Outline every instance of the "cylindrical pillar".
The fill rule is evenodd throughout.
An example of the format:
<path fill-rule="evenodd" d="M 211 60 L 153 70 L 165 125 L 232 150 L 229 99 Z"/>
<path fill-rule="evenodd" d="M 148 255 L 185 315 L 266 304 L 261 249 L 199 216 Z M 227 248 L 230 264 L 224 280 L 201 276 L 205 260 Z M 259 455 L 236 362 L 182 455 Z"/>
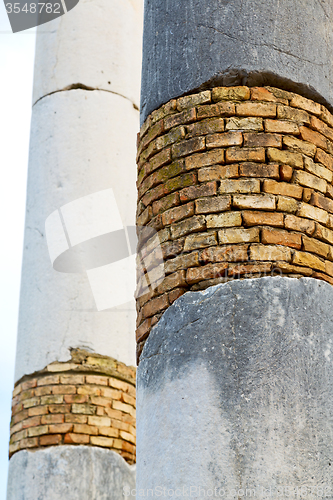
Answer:
<path fill-rule="evenodd" d="M 139 98 L 142 26 L 142 1 L 81 0 L 76 7 L 62 17 L 40 27 L 37 36 L 28 184 L 26 226 L 11 433 L 8 500 L 47 498 L 107 498 L 109 494 L 122 499 L 124 486 L 133 487 L 135 480 L 135 381 L 135 349 L 133 338 L 135 326 L 135 303 L 129 294 L 132 284 L 119 272 L 118 261 L 132 261 L 126 240 L 126 227 L 135 225 L 135 148 L 139 119 Z M 123 252 L 116 256 L 103 255 L 110 242 L 116 244 L 125 241 Z M 123 294 L 116 301 L 114 290 L 122 287 Z M 79 260 L 88 249 L 89 259 Z"/>
<path fill-rule="evenodd" d="M 145 9 L 141 128 L 138 150 L 138 225 L 147 225 L 158 231 L 166 277 L 160 285 L 138 298 L 138 450 L 137 491 L 179 496 L 239 498 L 245 496 L 282 498 L 291 495 L 331 495 L 332 444 L 330 400 L 332 396 L 333 370 L 331 361 L 333 280 L 333 166 L 332 65 L 332 7 L 321 2 L 257 1 L 160 2 L 146 0 Z M 141 252 L 148 263 L 151 246 L 144 241 Z"/>

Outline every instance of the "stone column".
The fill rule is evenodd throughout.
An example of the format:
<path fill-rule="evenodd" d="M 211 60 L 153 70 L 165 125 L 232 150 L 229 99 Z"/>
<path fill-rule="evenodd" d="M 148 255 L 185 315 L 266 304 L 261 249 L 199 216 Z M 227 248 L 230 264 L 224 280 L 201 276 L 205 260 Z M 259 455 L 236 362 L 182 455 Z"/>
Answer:
<path fill-rule="evenodd" d="M 145 224 L 157 230 L 164 256 L 166 278 L 161 285 L 138 299 L 138 454 L 137 489 L 144 493 L 152 489 L 162 495 L 238 499 L 242 497 L 276 498 L 332 495 L 331 482 L 333 462 L 332 410 L 333 372 L 331 353 L 333 338 L 333 198 L 332 33 L 333 7 L 326 2 L 252 1 L 162 2 L 146 1 L 145 9 L 141 128 L 138 155 L 138 225 Z"/>
<path fill-rule="evenodd" d="M 19 325 L 11 433 L 8 500 L 47 498 L 52 499 L 99 499 L 112 497 L 123 498 L 123 486 L 135 486 L 135 346 L 133 338 L 136 311 L 134 299 L 120 300 L 116 304 L 110 300 L 102 304 L 96 285 L 95 267 L 102 271 L 105 288 L 109 294 L 122 283 L 110 274 L 109 261 L 95 256 L 101 238 L 117 235 L 124 240 L 126 227 L 135 225 L 135 153 L 136 135 L 139 128 L 139 101 L 142 25 L 142 0 L 82 0 L 68 14 L 39 28 L 37 37 L 28 183 L 27 208 Z M 89 266 L 82 265 L 80 259 L 90 241 L 92 253 Z M 125 240 L 126 251 L 117 260 L 128 256 Z"/>

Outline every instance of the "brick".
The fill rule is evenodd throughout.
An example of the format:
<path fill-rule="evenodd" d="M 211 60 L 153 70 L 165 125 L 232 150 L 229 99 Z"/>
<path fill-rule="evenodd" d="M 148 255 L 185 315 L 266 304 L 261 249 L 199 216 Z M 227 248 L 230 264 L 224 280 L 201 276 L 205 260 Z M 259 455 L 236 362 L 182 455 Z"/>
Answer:
<path fill-rule="evenodd" d="M 64 423 L 65 419 L 64 415 L 62 414 L 57 415 L 57 414 L 45 415 L 41 417 L 41 424 L 45 425 L 50 424 L 59 424 Z"/>
<path fill-rule="evenodd" d="M 248 249 L 248 245 L 229 245 L 231 246 L 214 247 L 206 248 L 200 252 L 200 260 L 206 263 L 229 262 L 248 261 L 248 255 L 247 253 Z"/>
<path fill-rule="evenodd" d="M 47 446 L 56 445 L 60 444 L 62 440 L 62 436 L 59 434 L 57 435 L 51 435 L 41 436 L 39 439 L 39 444 L 42 446 Z"/>
<path fill-rule="evenodd" d="M 112 377 L 113 378 L 109 378 L 109 385 L 114 388 L 120 390 L 124 392 L 128 391 L 132 386 L 129 384 L 123 381 Z M 116 418 L 118 417 L 113 417 Z"/>
<path fill-rule="evenodd" d="M 63 384 L 56 386 L 52 386 L 52 393 L 55 394 L 61 394 L 63 395 L 68 394 L 72 394 L 70 395 L 76 394 L 76 386 L 74 385 L 64 385 Z"/>
<path fill-rule="evenodd" d="M 240 116 L 246 116 L 265 117 L 270 118 L 276 116 L 276 104 L 266 103 L 249 102 L 245 102 L 240 104 L 236 105 L 236 114 Z"/>
<path fill-rule="evenodd" d="M 161 294 L 171 290 L 178 287 L 186 286 L 185 277 L 185 272 L 182 270 L 180 270 L 176 272 L 167 276 L 163 281 L 157 288 L 157 293 Z"/>
<path fill-rule="evenodd" d="M 257 261 L 285 261 L 290 262 L 292 257 L 291 250 L 288 248 L 279 247 L 274 245 L 250 245 L 250 259 Z"/>
<path fill-rule="evenodd" d="M 48 408 L 49 413 L 55 414 L 64 413 L 69 413 L 71 410 L 71 405 L 67 404 L 64 404 L 60 405 L 49 405 Z"/>
<path fill-rule="evenodd" d="M 14 389 L 12 393 L 12 396 L 15 397 L 22 391 L 22 385 L 20 384 L 18 384 Z"/>
<path fill-rule="evenodd" d="M 164 119 L 164 129 L 167 131 L 172 128 L 177 126 L 182 125 L 189 123 L 190 123 L 196 120 L 196 112 L 195 108 L 190 108 L 192 109 L 185 110 L 179 113 L 171 115 Z"/>
<path fill-rule="evenodd" d="M 64 398 L 65 403 L 71 404 L 74 403 L 85 403 L 88 401 L 88 397 L 87 395 L 83 395 L 77 394 L 79 395 L 65 395 Z"/>
<path fill-rule="evenodd" d="M 208 118 L 218 116 L 230 116 L 235 114 L 235 105 L 230 102 L 220 102 L 216 104 L 205 105 L 201 105 L 197 107 L 197 118 L 200 119 Z"/>
<path fill-rule="evenodd" d="M 315 163 L 312 159 L 305 157 L 304 158 L 304 166 L 305 170 L 325 180 L 330 183 L 332 182 L 333 178 L 333 172 L 322 165 L 318 163 Z"/>
<path fill-rule="evenodd" d="M 322 134 L 326 137 L 332 141 L 333 141 L 333 129 L 330 127 L 325 123 L 316 117 L 315 116 L 311 116 L 311 127 L 315 130 Z"/>
<path fill-rule="evenodd" d="M 104 398 L 115 399 L 119 399 L 121 398 L 121 394 L 120 390 L 114 389 L 107 387 L 109 388 L 102 388 L 101 390 L 101 394 L 103 397 Z M 107 404 L 107 400 L 99 401 L 98 403 L 97 399 L 94 399 L 95 402 L 93 403 L 95 404 L 103 406 L 110 406 Z"/>
<path fill-rule="evenodd" d="M 94 415 L 96 411 L 96 407 L 92 406 L 94 405 L 84 404 L 73 404 L 72 407 L 72 413 L 76 414 L 93 415 Z"/>
<path fill-rule="evenodd" d="M 276 210 L 276 200 L 274 196 L 268 194 L 266 195 L 233 195 L 233 206 L 240 209 L 249 209 Z"/>
<path fill-rule="evenodd" d="M 263 191 L 266 193 L 292 197 L 301 200 L 302 196 L 303 189 L 298 185 L 281 182 L 277 182 L 273 180 L 265 180 L 263 184 Z"/>
<path fill-rule="evenodd" d="M 171 235 L 172 239 L 176 239 L 186 235 L 190 233 L 205 229 L 206 227 L 206 221 L 204 216 L 198 215 L 184 221 L 179 222 L 171 226 Z"/>
<path fill-rule="evenodd" d="M 23 439 L 20 443 L 20 449 L 32 448 L 36 448 L 38 445 L 38 438 L 36 437 L 32 437 L 34 438 L 29 438 Z"/>
<path fill-rule="evenodd" d="M 296 137 L 284 136 L 283 139 L 283 145 L 289 149 L 311 157 L 313 158 L 315 155 L 317 147 L 311 143 L 297 139 Z"/>
<path fill-rule="evenodd" d="M 333 171 L 333 157 L 332 155 L 327 153 L 321 149 L 319 148 L 317 148 L 316 156 L 315 157 L 315 161 L 321 163 L 331 170 Z"/>
<path fill-rule="evenodd" d="M 19 392 L 28 390 L 37 387 L 37 379 L 33 379 L 26 381 L 22 383 L 21 387 L 21 391 L 19 391 Z M 14 394 L 14 391 L 13 392 Z"/>
<path fill-rule="evenodd" d="M 218 232 L 219 242 L 221 244 L 231 244 L 244 243 L 259 242 L 259 228 L 244 229 L 242 228 L 229 228 L 227 229 L 223 229 Z"/>
<path fill-rule="evenodd" d="M 74 427 L 74 431 L 72 431 L 76 434 L 83 434 L 94 435 L 98 435 L 98 427 L 97 427 L 94 425 L 79 424 L 75 424 Z M 101 418 L 107 418 L 108 420 L 108 417 L 98 417 Z M 97 417 L 90 417 L 93 418 L 99 418 Z"/>
<path fill-rule="evenodd" d="M 136 398 L 129 395 L 130 394 L 123 393 L 122 395 L 122 399 L 125 403 L 130 404 L 134 407 L 136 407 Z"/>
<path fill-rule="evenodd" d="M 55 424 L 49 425 L 49 433 L 52 434 L 62 434 L 66 433 L 71 432 L 73 428 L 73 424 L 69 423 L 63 423 L 61 424 Z"/>
<path fill-rule="evenodd" d="M 197 186 L 191 186 L 180 191 L 179 196 L 180 194 L 180 199 L 182 203 L 199 198 L 204 197 L 216 195 L 217 191 L 217 182 L 210 182 Z"/>
<path fill-rule="evenodd" d="M 171 257 L 175 257 L 177 255 L 181 252 L 182 252 L 184 244 L 184 241 L 185 240 L 181 239 L 179 240 L 167 242 L 161 245 L 161 248 L 163 255 L 164 260 Z"/>
<path fill-rule="evenodd" d="M 185 244 L 184 251 L 196 250 L 195 249 L 217 245 L 217 240 L 216 233 L 214 232 L 210 232 L 208 233 L 196 233 L 187 237 L 185 241 Z M 192 267 L 193 265 L 192 266 L 188 266 L 188 267 Z M 182 256 L 180 257 L 184 257 L 186 256 Z M 197 265 L 197 263 L 194 264 Z"/>
<path fill-rule="evenodd" d="M 244 147 L 271 147 L 282 148 L 282 136 L 278 134 L 264 133 L 254 133 L 248 132 L 250 133 L 244 133 Z"/>
<path fill-rule="evenodd" d="M 64 443 L 67 444 L 73 444 L 82 445 L 89 444 L 90 440 L 89 436 L 90 435 L 69 433 L 65 435 L 64 439 Z"/>
<path fill-rule="evenodd" d="M 240 212 L 225 212 L 227 213 L 216 215 L 209 215 L 206 217 L 207 223 L 207 228 L 218 228 L 227 227 L 242 226 L 242 218 Z"/>
<path fill-rule="evenodd" d="M 196 169 L 215 164 L 224 163 L 224 149 L 218 149 L 203 153 L 190 156 L 185 159 L 185 166 L 186 170 Z"/>
<path fill-rule="evenodd" d="M 265 148 L 238 148 L 227 148 L 225 158 L 226 163 L 232 163 L 246 161 L 265 162 Z"/>
<path fill-rule="evenodd" d="M 222 180 L 220 184 L 220 188 L 219 190 L 220 194 L 243 193 L 260 193 L 260 181 L 256 179 L 243 179 L 239 180 Z"/>
<path fill-rule="evenodd" d="M 305 252 L 295 251 L 293 258 L 293 264 L 299 265 L 325 272 L 325 264 L 322 260 L 315 256 L 310 253 Z"/>
<path fill-rule="evenodd" d="M 311 276 L 313 272 L 312 269 L 307 268 L 305 267 L 297 266 L 284 262 L 276 262 L 274 266 L 275 268 L 280 270 L 285 273 L 292 274 L 301 274 L 305 276 Z"/>
<path fill-rule="evenodd" d="M 64 400 L 63 395 L 49 395 L 45 396 L 42 396 L 41 399 L 41 403 L 42 405 L 55 404 L 59 404 L 63 403 Z"/>
<path fill-rule="evenodd" d="M 233 101 L 246 100 L 250 99 L 250 89 L 245 86 L 238 86 L 234 87 L 216 87 L 212 89 L 212 102 L 225 101 Z"/>
<path fill-rule="evenodd" d="M 117 410 L 121 411 L 125 413 L 129 413 L 130 415 L 135 416 L 135 410 L 131 407 L 133 406 L 117 401 L 113 401 L 112 403 L 112 407 Z"/>
<path fill-rule="evenodd" d="M 173 114 L 177 112 L 177 101 L 176 99 L 172 99 L 172 100 L 168 102 L 160 108 L 152 112 L 151 117 L 151 122 L 152 124 L 171 114 Z"/>
<path fill-rule="evenodd" d="M 205 139 L 202 137 L 195 137 L 197 138 L 190 139 L 177 143 L 172 146 L 172 154 L 173 158 L 177 158 L 189 155 L 189 154 L 205 150 Z"/>
<path fill-rule="evenodd" d="M 278 196 L 277 201 L 277 210 L 283 212 L 291 213 L 292 214 L 296 213 L 299 207 L 299 203 L 293 198 L 282 196 Z"/>
<path fill-rule="evenodd" d="M 28 437 L 35 437 L 43 435 L 48 434 L 49 430 L 49 429 L 48 425 L 42 425 L 44 426 L 40 426 L 29 428 L 28 431 Z"/>
<path fill-rule="evenodd" d="M 119 431 L 118 429 L 114 429 L 110 427 L 99 427 L 98 432 L 99 430 L 99 434 L 104 436 L 116 438 L 119 437 Z"/>
<path fill-rule="evenodd" d="M 327 186 L 326 181 L 322 179 L 307 172 L 301 171 L 295 171 L 293 175 L 293 180 L 303 186 L 318 190 L 322 192 L 322 193 L 326 193 Z"/>
<path fill-rule="evenodd" d="M 301 154 L 288 151 L 284 150 L 281 150 L 273 148 L 267 148 L 267 155 L 270 161 L 289 165 L 296 168 L 303 168 L 303 159 Z"/>
<path fill-rule="evenodd" d="M 169 195 L 160 199 L 160 200 L 154 202 L 152 207 L 153 211 L 153 214 L 156 215 L 165 211 L 172 207 L 176 206 L 180 204 L 180 199 L 179 194 L 177 191 L 176 193 L 172 193 Z"/>
<path fill-rule="evenodd" d="M 88 375 L 87 374 L 86 379 L 87 384 L 94 384 L 99 385 L 106 386 L 108 385 L 108 381 L 107 377 L 103 376 L 92 375 Z"/>
<path fill-rule="evenodd" d="M 110 427 L 111 425 L 111 420 L 109 417 L 95 416 L 89 416 L 88 419 L 88 424 L 89 426 L 104 427 Z"/>
<path fill-rule="evenodd" d="M 327 186 L 327 190 L 326 195 L 327 196 L 332 199 L 333 199 L 333 185 L 332 187 L 329 183 Z"/>
<path fill-rule="evenodd" d="M 52 375 L 48 376 L 45 376 L 38 380 L 37 384 L 38 386 L 51 385 L 55 385 L 60 383 L 60 379 L 59 375 Z"/>
<path fill-rule="evenodd" d="M 88 417 L 83 415 L 79 415 L 67 414 L 69 415 L 65 415 L 65 422 L 67 423 L 82 424 L 86 424 L 87 422 Z"/>
<path fill-rule="evenodd" d="M 172 208 L 168 210 L 162 214 L 162 219 L 163 225 L 169 225 L 173 223 L 192 216 L 194 215 L 194 202 L 190 202 L 185 205 L 173 208 Z"/>
<path fill-rule="evenodd" d="M 246 226 L 267 225 L 275 227 L 284 227 L 284 219 L 283 214 L 275 212 L 276 213 L 258 211 L 260 212 L 247 211 L 242 213 L 242 216 L 245 227 Z"/>
<path fill-rule="evenodd" d="M 227 147 L 232 146 L 241 146 L 243 142 L 243 136 L 241 132 L 237 131 L 231 131 L 233 132 L 217 133 L 213 134 L 206 137 L 206 147 L 209 148 Z"/>
<path fill-rule="evenodd" d="M 331 276 L 333 276 L 333 263 L 329 261 L 325 261 L 325 272 Z"/>
<path fill-rule="evenodd" d="M 326 225 L 328 221 L 328 213 L 325 211 L 321 209 L 305 203 L 301 203 L 300 209 L 299 210 L 297 214 L 298 216 L 308 218 L 314 220 L 323 224 Z"/>
<path fill-rule="evenodd" d="M 36 416 L 46 414 L 48 413 L 48 409 L 47 406 L 35 406 L 37 407 L 32 407 L 28 409 L 28 412 L 29 416 Z"/>
<path fill-rule="evenodd" d="M 327 149 L 327 139 L 322 135 L 321 134 L 310 129 L 302 126 L 300 129 L 301 136 L 303 140 L 312 143 L 318 147 L 325 150 Z"/>
<path fill-rule="evenodd" d="M 166 148 L 152 157 L 147 165 L 147 174 L 148 174 L 167 164 L 168 163 L 170 163 L 172 159 L 171 154 L 171 148 Z"/>
<path fill-rule="evenodd" d="M 27 428 L 16 433 L 11 436 L 10 441 L 11 443 L 19 441 L 27 437 L 28 433 Z"/>
<path fill-rule="evenodd" d="M 177 109 L 178 111 L 182 111 L 188 108 L 191 108 L 198 105 L 203 104 L 210 103 L 211 101 L 211 92 L 212 91 L 209 90 L 194 94 L 187 96 L 181 97 L 177 99 Z"/>
<path fill-rule="evenodd" d="M 263 228 L 261 234 L 261 242 L 265 244 L 272 244 L 286 246 L 298 249 L 301 249 L 302 245 L 302 239 L 301 234 L 297 233 L 292 233 L 279 229 Z"/>
<path fill-rule="evenodd" d="M 299 128 L 297 124 L 293 122 L 280 120 L 276 120 L 266 119 L 264 123 L 265 123 L 265 131 L 269 133 L 277 133 L 286 134 L 299 135 Z"/>
<path fill-rule="evenodd" d="M 238 174 L 239 168 L 237 164 L 231 164 L 226 166 L 217 165 L 210 167 L 203 168 L 198 171 L 198 181 L 201 182 L 217 180 L 232 178 L 237 178 Z"/>
<path fill-rule="evenodd" d="M 293 172 L 293 168 L 288 165 L 280 165 L 280 178 L 282 181 L 286 181 L 289 182 L 292 178 Z"/>
<path fill-rule="evenodd" d="M 303 233 L 305 233 L 311 236 L 314 233 L 316 226 L 314 222 L 307 219 L 305 219 L 291 215 L 286 215 L 285 218 L 285 225 L 286 229 L 292 230 L 295 231 L 299 231 Z"/>
<path fill-rule="evenodd" d="M 252 264 L 230 264 L 228 270 L 228 276 L 237 278 L 241 277 L 256 278 L 264 276 L 271 273 L 272 264 L 267 262 L 267 263 L 256 264 L 250 263 Z"/>
<path fill-rule="evenodd" d="M 320 115 L 321 113 L 321 108 L 320 104 L 314 102 L 299 95 L 295 94 L 292 98 L 290 102 L 290 106 L 300 108 L 316 115 Z"/>
<path fill-rule="evenodd" d="M 227 131 L 236 130 L 246 130 L 259 131 L 263 131 L 263 119 L 255 117 L 244 118 L 236 117 L 227 118 L 225 128 Z"/>
<path fill-rule="evenodd" d="M 186 269 L 189 267 L 193 267 L 199 265 L 199 256 L 198 252 L 193 252 L 189 254 L 183 254 L 179 256 L 174 259 L 168 260 L 165 264 L 165 273 L 168 274 L 173 273 L 180 269 Z M 185 247 L 186 251 L 192 248 L 186 248 L 186 242 Z"/>
<path fill-rule="evenodd" d="M 23 426 L 22 422 L 20 422 L 16 424 L 15 425 L 11 424 L 10 433 L 11 435 L 18 432 L 22 430 Z"/>
<path fill-rule="evenodd" d="M 256 100 L 272 102 L 278 102 L 282 100 L 274 96 L 272 92 L 271 92 L 267 89 L 263 87 L 255 87 L 251 88 L 251 98 L 252 100 Z M 283 101 L 287 103 L 289 102 L 284 99 Z"/>
<path fill-rule="evenodd" d="M 112 448 L 113 446 L 114 439 L 100 436 L 91 436 L 90 439 L 90 444 L 96 446 L 104 447 L 108 448 Z"/>
<path fill-rule="evenodd" d="M 33 398 L 27 399 L 22 402 L 23 408 L 26 409 L 30 408 L 34 406 L 39 406 L 40 402 L 40 398 L 34 397 L 36 398 Z M 46 404 L 42 402 L 41 405 Z M 13 408 L 13 412 L 14 414 L 14 410 Z"/>
<path fill-rule="evenodd" d="M 151 220 L 153 216 L 153 212 L 151 207 L 150 206 L 146 208 L 140 216 L 138 216 L 136 220 L 137 226 L 145 226 Z"/>
<path fill-rule="evenodd" d="M 239 165 L 239 173 L 240 177 L 256 177 L 263 178 L 267 177 L 277 179 L 279 179 L 279 164 L 270 164 L 248 163 L 244 163 Z"/>
<path fill-rule="evenodd" d="M 174 129 L 173 129 L 168 133 L 156 139 L 156 149 L 159 150 L 163 149 L 185 138 L 186 134 L 186 132 L 185 127 L 181 126 Z"/>
<path fill-rule="evenodd" d="M 311 199 L 313 192 L 313 190 L 309 188 L 304 188 L 303 191 L 303 198 L 302 198 L 304 202 L 309 203 Z"/>
<path fill-rule="evenodd" d="M 333 285 L 333 279 L 325 274 L 320 273 L 316 272 L 314 272 L 312 276 L 314 278 L 320 279 L 324 280 L 332 285 Z"/>
<path fill-rule="evenodd" d="M 210 118 L 205 120 L 204 120 L 191 124 L 186 127 L 187 131 L 187 138 L 204 135 L 211 134 L 219 133 L 224 131 L 224 118 Z"/>
<path fill-rule="evenodd" d="M 163 134 L 164 130 L 164 123 L 162 119 L 152 126 L 150 126 L 145 135 L 142 139 L 140 144 L 142 149 L 146 148 L 150 142 L 160 135 Z"/>
<path fill-rule="evenodd" d="M 216 196 L 214 197 L 202 198 L 195 201 L 196 213 L 199 214 L 203 214 L 219 212 L 230 210 L 231 206 L 231 196 Z"/>
<path fill-rule="evenodd" d="M 96 396 L 100 395 L 101 391 L 100 388 L 92 386 L 90 386 L 84 385 L 86 386 L 78 387 L 77 390 L 78 394 L 81 395 L 96 395 Z"/>
<path fill-rule="evenodd" d="M 34 389 L 29 389 L 31 390 L 26 390 L 20 393 L 20 399 L 21 401 L 32 398 L 34 397 L 35 393 Z"/>
<path fill-rule="evenodd" d="M 320 117 L 322 121 L 323 121 L 332 127 L 333 127 L 333 117 L 331 113 L 322 105 L 321 106 L 321 113 Z"/>
<path fill-rule="evenodd" d="M 169 180 L 166 182 L 164 186 L 165 194 L 171 193 L 172 192 L 192 185 L 195 184 L 197 179 L 195 173 L 187 173 Z"/>
<path fill-rule="evenodd" d="M 142 309 L 144 319 L 145 318 L 155 315 L 156 313 L 166 309 L 169 306 L 168 297 L 165 295 L 158 297 L 149 301 Z"/>
<path fill-rule="evenodd" d="M 209 264 L 205 266 L 202 266 L 194 268 L 190 268 L 187 270 L 186 279 L 189 285 L 208 279 L 212 279 L 225 276 L 228 268 L 228 263 L 225 262 L 220 264 Z"/>
<path fill-rule="evenodd" d="M 27 419 L 22 422 L 22 428 L 24 429 L 30 427 L 39 426 L 41 422 L 41 417 L 39 416 L 35 416 Z"/>
<path fill-rule="evenodd" d="M 318 238 L 332 245 L 333 245 L 333 231 L 319 224 L 316 224 L 316 229 L 314 233 L 314 237 Z"/>
<path fill-rule="evenodd" d="M 283 120 L 289 120 L 293 121 L 297 123 L 303 123 L 310 124 L 310 117 L 308 113 L 306 111 L 293 108 L 286 106 L 278 105 L 277 108 L 277 118 Z"/>
<path fill-rule="evenodd" d="M 60 378 L 60 382 L 61 384 L 76 385 L 80 385 L 85 383 L 85 376 L 83 375 L 61 375 Z"/>
<path fill-rule="evenodd" d="M 328 212 L 333 213 L 333 201 L 322 195 L 318 193 L 313 193 L 311 199 L 311 205 L 314 205 Z"/>

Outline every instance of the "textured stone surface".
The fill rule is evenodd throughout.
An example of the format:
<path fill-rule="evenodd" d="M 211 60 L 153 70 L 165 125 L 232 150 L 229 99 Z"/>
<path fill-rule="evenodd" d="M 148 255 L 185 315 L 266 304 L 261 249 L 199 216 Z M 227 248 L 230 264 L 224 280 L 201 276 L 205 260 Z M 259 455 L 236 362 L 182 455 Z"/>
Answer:
<path fill-rule="evenodd" d="M 150 112 L 171 99 L 192 91 L 207 83 L 207 86 L 227 85 L 271 85 L 300 93 L 333 104 L 332 77 L 332 59 L 331 55 L 333 7 L 331 3 L 320 0 L 302 0 L 297 2 L 268 0 L 264 3 L 260 0 L 208 0 L 203 4 L 201 0 L 194 0 L 190 2 L 146 0 L 145 5 L 143 68 L 141 110 L 142 122 Z"/>
<path fill-rule="evenodd" d="M 134 300 L 129 304 L 103 312 L 97 312 L 92 292 L 86 274 L 71 274 L 59 273 L 52 268 L 45 236 L 45 221 L 52 212 L 67 203 L 89 194 L 113 188 L 121 216 L 124 225 L 134 225 L 136 196 L 135 177 L 135 139 L 138 126 L 137 112 L 129 101 L 111 93 L 74 90 L 53 94 L 38 102 L 33 108 L 30 149 L 26 222 L 21 293 L 21 303 L 18 336 L 15 382 L 25 375 L 42 369 L 49 363 L 56 361 L 66 361 L 70 359 L 69 348 L 86 348 L 100 354 L 111 356 L 128 365 L 135 365 L 133 338 L 136 312 Z"/>
<path fill-rule="evenodd" d="M 138 109 L 140 88 L 143 0 L 125 0 L 120 3 L 115 0 L 80 0 L 77 6 L 67 15 L 58 18 L 38 28 L 38 42 L 36 48 L 35 73 L 33 97 L 33 102 L 53 92 L 61 91 L 70 86 L 84 86 L 91 90 L 103 90 L 118 94 L 130 100 Z"/>
<path fill-rule="evenodd" d="M 64 446 L 60 448 L 51 448 L 34 452 L 22 451 L 14 455 L 10 461 L 7 492 L 7 500 L 57 500 L 61 499 L 66 500 L 105 500 L 110 498 L 120 500 L 124 498 L 123 489 L 135 489 L 135 466 L 130 466 L 118 455 L 111 451 L 92 447 L 78 446 Z"/>
<path fill-rule="evenodd" d="M 145 345 L 138 370 L 138 479 L 137 488 L 167 487 L 222 488 L 226 490 L 245 488 L 256 488 L 256 497 L 266 498 L 261 489 L 272 487 L 269 497 L 276 498 L 278 489 L 285 486 L 331 487 L 333 445 L 331 440 L 333 375 L 332 362 L 333 322 L 333 288 L 329 284 L 310 278 L 294 279 L 270 277 L 255 280 L 235 281 L 209 288 L 202 292 L 188 292 L 177 300 L 164 314 L 152 331 Z M 196 489 L 191 496 L 203 498 Z M 238 498 L 230 493 L 224 498 Z"/>

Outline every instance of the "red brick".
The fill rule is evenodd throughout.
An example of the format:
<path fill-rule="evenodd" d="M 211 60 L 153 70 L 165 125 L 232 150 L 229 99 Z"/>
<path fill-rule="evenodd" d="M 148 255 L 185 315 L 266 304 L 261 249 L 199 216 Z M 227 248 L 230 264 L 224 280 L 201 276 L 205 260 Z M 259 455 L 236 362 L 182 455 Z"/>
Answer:
<path fill-rule="evenodd" d="M 191 186 L 180 191 L 179 196 L 180 194 L 180 199 L 182 203 L 199 198 L 203 197 L 212 196 L 217 194 L 217 182 L 209 182 L 207 183 L 195 186 Z"/>
<path fill-rule="evenodd" d="M 311 197 L 311 202 L 310 200 L 311 205 L 313 205 L 327 211 L 331 213 L 333 213 L 333 201 L 322 195 L 318 193 L 313 193 Z"/>
<path fill-rule="evenodd" d="M 283 181 L 289 182 L 292 178 L 293 173 L 293 169 L 291 166 L 287 165 L 280 165 L 280 179 Z"/>
<path fill-rule="evenodd" d="M 193 284 L 208 279 L 212 279 L 225 276 L 228 268 L 228 262 L 217 264 L 209 264 L 205 266 L 202 266 L 194 268 L 188 268 L 186 275 L 186 280 L 188 284 Z"/>
<path fill-rule="evenodd" d="M 302 239 L 301 234 L 291 233 L 287 231 L 275 229 L 267 228 L 262 228 L 261 239 L 262 243 L 267 244 L 271 244 L 287 246 L 298 249 L 301 249 L 302 243 Z"/>
<path fill-rule="evenodd" d="M 244 147 L 275 147 L 279 148 L 282 147 L 282 136 L 278 134 L 264 133 L 244 133 Z"/>
<path fill-rule="evenodd" d="M 186 156 L 193 153 L 206 150 L 205 149 L 205 139 L 202 137 L 197 137 L 195 138 L 183 141 L 172 146 L 172 154 L 174 158 L 178 158 L 181 157 Z"/>
<path fill-rule="evenodd" d="M 263 178 L 267 177 L 275 179 L 279 179 L 279 164 L 267 164 L 253 163 L 249 162 L 247 163 L 240 164 L 239 169 L 239 173 L 240 177 L 256 177 Z"/>
<path fill-rule="evenodd" d="M 39 444 L 42 446 L 47 446 L 56 445 L 60 444 L 62 440 L 62 437 L 59 433 L 58 435 L 54 434 L 55 435 L 51 435 L 41 436 L 39 439 Z"/>
<path fill-rule="evenodd" d="M 89 435 L 69 433 L 65 435 L 64 439 L 64 443 L 67 444 L 80 444 L 84 445 L 85 444 L 89 444 L 90 439 Z"/>
<path fill-rule="evenodd" d="M 303 140 L 310 142 L 321 148 L 325 150 L 327 149 L 327 140 L 323 135 L 308 128 L 301 125 L 300 130 L 301 136 Z"/>
<path fill-rule="evenodd" d="M 226 151 L 226 163 L 240 162 L 247 161 L 261 162 L 265 162 L 265 148 L 228 148 Z"/>
<path fill-rule="evenodd" d="M 64 423 L 60 424 L 53 424 L 49 426 L 49 430 L 50 434 L 61 434 L 71 432 L 73 428 L 73 425 L 70 423 Z"/>

